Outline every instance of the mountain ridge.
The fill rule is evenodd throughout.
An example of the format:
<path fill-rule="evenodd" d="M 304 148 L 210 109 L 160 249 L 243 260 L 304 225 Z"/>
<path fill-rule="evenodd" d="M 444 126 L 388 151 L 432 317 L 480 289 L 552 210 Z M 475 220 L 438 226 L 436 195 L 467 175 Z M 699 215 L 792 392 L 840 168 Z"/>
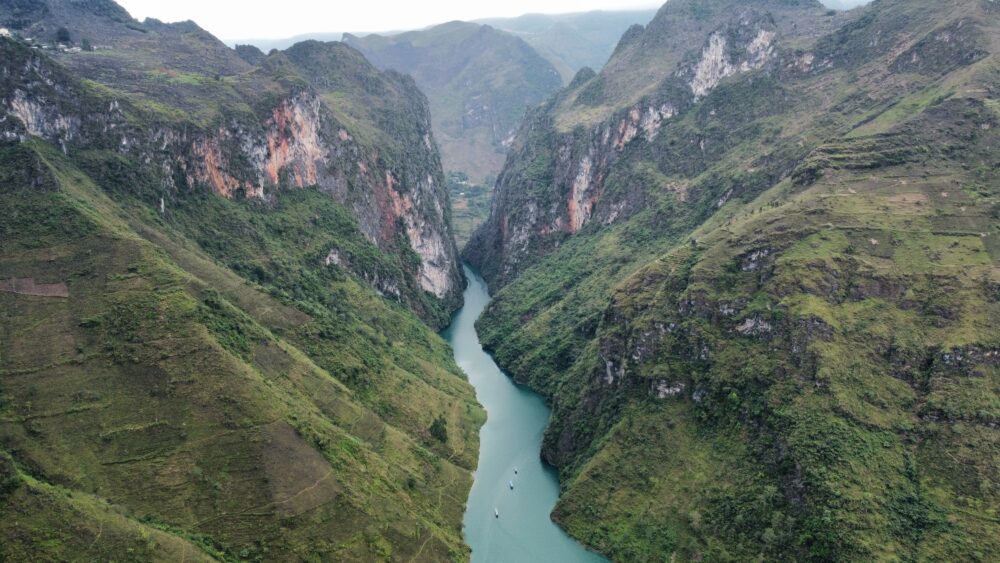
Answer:
<path fill-rule="evenodd" d="M 254 67 L 196 26 L 78 14 L 80 7 L 48 2 L 36 21 L 21 19 L 16 39 L 0 38 L 0 177 L 0 303 L 0 558 L 262 560 L 304 558 L 358 560 L 395 556 L 421 560 L 467 559 L 459 525 L 477 457 L 478 429 L 485 416 L 436 328 L 460 305 L 462 280 L 451 231 L 447 193 L 425 98 L 408 77 L 379 71 L 347 45 L 311 43 L 273 54 Z M 59 49 L 54 23 L 66 22 L 72 44 Z M 0 4 L 0 21 L 23 16 Z"/>
<path fill-rule="evenodd" d="M 91 35 L 96 44 L 112 29 L 118 30 L 108 47 L 89 52 L 55 53 L 71 70 L 122 90 L 121 95 L 169 122 L 185 112 L 203 138 L 187 140 L 188 133 L 178 134 L 161 128 L 166 145 L 185 152 L 198 161 L 179 165 L 185 170 L 167 175 L 165 181 L 179 190 L 194 182 L 204 182 L 223 195 L 268 199 L 268 187 L 319 185 L 353 209 L 368 237 L 387 250 L 397 245 L 396 234 L 404 234 L 408 245 L 421 255 L 421 271 L 414 276 L 419 289 L 410 304 L 423 310 L 421 291 L 428 291 L 452 307 L 461 299 L 457 251 L 446 228 L 447 195 L 430 128 L 430 118 L 425 99 L 413 83 L 403 76 L 386 74 L 376 78 L 377 71 L 355 50 L 336 44 L 307 43 L 274 55 L 255 68 L 196 26 L 152 23 L 136 28 L 136 23 L 104 18 L 95 23 L 82 18 L 71 33 Z M 341 161 L 349 155 L 343 149 L 326 144 L 357 145 L 357 141 L 395 147 L 393 151 L 362 151 L 355 160 L 359 176 L 350 178 L 346 162 L 338 163 L 339 172 L 328 174 L 332 153 Z M 397 229 L 394 221 L 403 209 L 417 208 L 424 217 Z M 242 177 L 232 175 L 226 157 L 232 147 L 243 161 L 233 168 L 242 171 Z M 369 195 L 352 193 L 351 183 L 381 184 Z M 405 131 L 396 124 L 411 122 L 404 114 L 417 116 L 417 128 Z M 351 79 L 332 82 L 317 72 L 338 73 Z M 191 48 L 209 48 L 215 57 L 195 57 Z M 392 198 L 400 187 L 417 188 L 401 200 Z M 398 106 L 392 107 L 377 98 L 391 93 Z M 59 20 L 51 14 L 45 22 L 32 23 L 25 31 Z M 346 91 L 367 103 L 344 103 Z M 425 310 L 421 314 L 438 314 L 437 324 L 446 322 L 447 314 Z M 228 124 L 212 132 L 210 125 L 230 118 Z M 369 176 L 368 165 L 381 170 Z M 184 37 L 193 37 L 194 45 L 184 43 Z M 413 173 L 419 166 L 431 173 Z M 288 60 L 289 54 L 299 56 L 298 62 Z M 29 110 L 38 104 L 18 105 Z M 371 89 L 381 81 L 386 87 Z M 175 179 L 184 179 L 178 189 Z"/>
<path fill-rule="evenodd" d="M 882 1 L 847 13 L 831 13 L 813 2 L 668 2 L 640 35 L 633 35 L 599 73 L 586 73 L 526 117 L 498 183 L 491 215 L 463 251 L 497 290 L 478 326 L 482 341 L 506 371 L 549 397 L 555 409 L 542 454 L 560 470 L 565 486 L 554 516 L 570 534 L 616 560 L 739 560 L 990 559 L 998 550 L 990 505 L 996 476 L 996 336 L 997 300 L 996 144 L 997 4 L 964 0 L 952 3 Z"/>

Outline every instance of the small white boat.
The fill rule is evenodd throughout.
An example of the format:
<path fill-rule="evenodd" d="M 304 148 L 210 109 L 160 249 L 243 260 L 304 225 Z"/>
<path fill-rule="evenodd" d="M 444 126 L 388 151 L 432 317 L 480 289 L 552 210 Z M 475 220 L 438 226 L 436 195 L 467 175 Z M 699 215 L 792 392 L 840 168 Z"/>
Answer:
<path fill-rule="evenodd" d="M 509 481 L 509 486 L 512 491 L 514 488 L 513 482 L 511 481 Z"/>
<path fill-rule="evenodd" d="M 516 467 L 514 469 L 514 474 L 517 475 L 518 473 L 518 471 Z"/>
<path fill-rule="evenodd" d="M 499 519 L 499 514 L 498 509 L 495 508 L 495 518 Z"/>

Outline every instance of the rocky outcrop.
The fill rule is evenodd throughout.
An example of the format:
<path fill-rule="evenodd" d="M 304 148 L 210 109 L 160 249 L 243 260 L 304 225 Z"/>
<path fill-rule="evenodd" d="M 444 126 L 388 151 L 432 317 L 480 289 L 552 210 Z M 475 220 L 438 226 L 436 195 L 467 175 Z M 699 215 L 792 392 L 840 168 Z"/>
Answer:
<path fill-rule="evenodd" d="M 313 188 L 322 190 L 352 211 L 364 236 L 387 252 L 400 252 L 399 244 L 406 244 L 421 260 L 411 280 L 392 280 L 389 285 L 404 286 L 411 283 L 454 307 L 461 297 L 461 274 L 446 212 L 448 204 L 439 157 L 431 135 L 429 113 L 425 100 L 410 82 L 385 75 L 386 86 L 413 98 L 399 112 L 408 114 L 415 139 L 404 148 L 411 158 L 396 157 L 394 147 L 359 142 L 348 124 L 341 123 L 323 101 L 319 88 L 299 87 L 285 93 L 253 114 L 230 114 L 214 127 L 205 128 L 153 119 L 151 127 L 142 109 L 115 97 L 95 97 L 47 59 L 10 40 L 4 40 L 3 49 L 12 55 L 5 58 L 2 70 L 7 86 L 2 94 L 0 137 L 21 141 L 37 136 L 61 147 L 66 154 L 97 148 L 113 151 L 139 164 L 158 178 L 162 188 L 148 198 L 171 201 L 193 190 L 210 190 L 222 197 L 273 202 L 283 190 Z M 356 272 L 364 278 L 372 273 Z"/>
<path fill-rule="evenodd" d="M 715 12 L 701 48 L 688 50 L 652 92 L 593 126 L 562 130 L 558 120 L 573 120 L 569 115 L 610 97 L 602 75 L 579 75 L 567 89 L 527 116 L 507 163 L 498 180 L 494 204 L 488 221 L 474 234 L 466 250 L 466 258 L 478 267 L 492 283 L 505 284 L 527 265 L 557 247 L 565 237 L 577 233 L 595 220 L 604 226 L 626 219 L 644 206 L 649 185 L 629 185 L 608 196 L 605 183 L 612 169 L 634 143 L 647 148 L 655 145 L 663 127 L 711 93 L 725 78 L 743 73 L 777 71 L 780 54 L 779 30 L 771 13 L 753 6 L 737 12 Z M 642 43 L 642 28 L 635 28 L 618 52 L 626 52 L 629 45 Z M 683 203 L 688 193 L 683 185 L 665 186 Z M 705 138 L 692 139 L 704 155 L 709 148 Z M 655 20 L 648 34 L 656 33 Z M 729 198 L 724 195 L 719 207 Z M 663 10 L 669 16 L 669 6 Z"/>
<path fill-rule="evenodd" d="M 759 70 L 775 56 L 775 47 L 774 43 L 776 32 L 768 22 L 747 12 L 736 22 L 710 35 L 698 61 L 693 67 L 680 71 L 681 76 L 690 77 L 688 83 L 696 101 L 704 97 L 725 78 L 736 74 Z"/>

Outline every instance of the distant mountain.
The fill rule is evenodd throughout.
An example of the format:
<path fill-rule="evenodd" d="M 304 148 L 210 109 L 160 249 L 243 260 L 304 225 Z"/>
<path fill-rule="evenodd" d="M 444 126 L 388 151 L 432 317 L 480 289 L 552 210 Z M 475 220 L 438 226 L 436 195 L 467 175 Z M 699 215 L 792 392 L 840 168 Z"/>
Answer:
<path fill-rule="evenodd" d="M 233 46 L 244 44 L 252 45 L 266 53 L 274 49 L 283 50 L 288 48 L 297 43 L 310 40 L 321 41 L 341 41 L 344 33 L 340 32 L 319 32 L 311 33 L 301 34 L 286 38 L 271 39 L 263 38 L 244 38 L 227 40 L 227 43 Z"/>
<path fill-rule="evenodd" d="M 598 71 L 609 58 L 623 33 L 632 25 L 646 25 L 656 13 L 656 8 L 627 10 L 599 10 L 587 12 L 556 14 L 527 14 L 516 17 L 483 18 L 474 21 L 520 36 L 558 69 L 565 83 L 569 82 L 577 71 L 587 66 Z M 276 39 L 248 38 L 227 40 L 230 45 L 251 44 L 266 52 L 272 49 L 285 49 L 298 42 L 307 40 L 338 41 L 343 39 L 344 32 L 317 32 Z M 823 0 L 823 4 L 830 8 L 845 10 L 866 4 L 872 0 Z M 383 36 L 396 35 L 409 30 L 377 32 Z M 352 33 L 357 38 L 370 33 Z"/>
<path fill-rule="evenodd" d="M 881 0 L 844 13 L 812 0 L 669 0 L 646 26 L 628 29 L 603 69 L 580 71 L 568 86 L 528 114 L 497 182 L 490 216 L 466 245 L 464 255 L 490 282 L 493 299 L 476 325 L 481 340 L 508 374 L 548 395 L 554 410 L 542 455 L 559 469 L 564 490 L 553 516 L 570 534 L 617 561 L 1000 561 L 1000 135 L 1000 1 Z"/>
<path fill-rule="evenodd" d="M 251 45 L 236 45 L 235 48 L 236 53 L 246 62 L 254 66 L 262 64 L 266 60 L 266 56 L 258 47 Z"/>
<path fill-rule="evenodd" d="M 463 172 L 474 182 L 481 182 L 486 176 L 498 173 L 506 155 L 506 148 L 519 126 L 526 109 L 539 103 L 561 86 L 558 71 L 523 40 L 486 25 L 462 22 L 452 22 L 423 30 L 387 36 L 369 35 L 362 37 L 346 34 L 343 41 L 360 51 L 379 68 L 394 70 L 411 75 L 429 99 L 435 136 L 440 146 L 445 170 Z"/>
<path fill-rule="evenodd" d="M 577 71 L 585 67 L 599 70 L 609 58 L 623 33 L 633 25 L 646 25 L 656 13 L 655 9 L 627 11 L 597 11 L 557 15 L 529 14 L 514 18 L 494 18 L 476 21 L 521 37 L 554 65 L 562 76 L 564 83 L 568 83 Z"/>
<path fill-rule="evenodd" d="M 113 2 L 96 0 L 0 0 L 0 24 L 15 36 L 0 38 L 0 560 L 9 561 L 271 561 L 467 560 L 460 522 L 478 456 L 478 430 L 484 415 L 444 341 L 436 334 L 460 303 L 463 284 L 448 212 L 447 185 L 431 126 L 428 102 L 410 77 L 376 68 L 356 50 L 341 43 L 304 42 L 266 56 L 254 49 L 232 50 L 193 23 L 137 22 Z"/>

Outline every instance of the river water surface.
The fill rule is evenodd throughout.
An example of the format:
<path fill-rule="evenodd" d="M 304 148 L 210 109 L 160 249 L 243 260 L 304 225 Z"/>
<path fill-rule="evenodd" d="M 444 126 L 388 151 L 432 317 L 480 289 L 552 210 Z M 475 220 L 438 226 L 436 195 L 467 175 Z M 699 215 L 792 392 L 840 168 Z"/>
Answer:
<path fill-rule="evenodd" d="M 479 462 L 464 519 L 465 540 L 472 547 L 472 563 L 599 563 L 607 560 L 586 550 L 551 521 L 549 516 L 558 498 L 559 486 L 555 471 L 540 460 L 540 450 L 543 433 L 549 421 L 550 411 L 540 396 L 527 388 L 516 384 L 504 374 L 480 345 L 474 324 L 490 300 L 487 285 L 477 274 L 465 268 L 469 283 L 464 294 L 465 304 L 442 334 L 452 345 L 457 363 L 466 373 L 488 415 L 488 420 L 481 430 Z"/>

